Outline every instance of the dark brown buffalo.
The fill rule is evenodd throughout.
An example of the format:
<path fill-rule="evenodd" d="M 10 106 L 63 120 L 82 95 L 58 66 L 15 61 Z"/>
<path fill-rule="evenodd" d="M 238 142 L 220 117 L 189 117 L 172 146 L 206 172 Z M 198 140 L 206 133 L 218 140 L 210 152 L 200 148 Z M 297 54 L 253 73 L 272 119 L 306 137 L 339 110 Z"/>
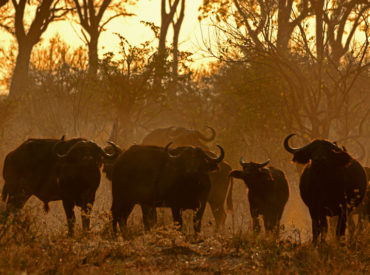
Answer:
<path fill-rule="evenodd" d="M 108 145 L 103 149 L 105 153 L 111 155 L 116 152 L 115 156 L 117 157 L 113 158 L 104 158 L 103 161 L 103 169 L 102 169 L 106 176 L 106 178 L 112 181 L 112 177 L 114 164 L 116 160 L 123 151 L 119 146 L 114 143 L 110 141 L 108 141 L 109 145 Z"/>
<path fill-rule="evenodd" d="M 203 142 L 209 142 L 215 139 L 216 133 L 214 129 L 210 127 L 207 127 L 212 131 L 211 136 L 207 137 L 197 130 L 193 130 L 182 127 L 176 127 L 172 126 L 174 127 L 160 128 L 156 129 L 151 132 L 145 136 L 141 144 L 144 145 L 149 145 L 164 146 L 171 142 L 173 147 L 189 146 L 193 146 L 198 147 L 204 150 L 210 150 Z"/>
<path fill-rule="evenodd" d="M 232 177 L 242 179 L 245 183 L 248 190 L 248 197 L 250 208 L 250 212 L 253 222 L 253 227 L 256 232 L 260 232 L 260 225 L 257 216 L 262 215 L 264 222 L 265 231 L 270 232 L 274 230 L 278 234 L 280 227 L 280 222 L 284 209 L 289 197 L 289 187 L 285 175 L 282 171 L 272 167 L 264 168 L 269 162 L 269 160 L 261 164 L 252 162 L 244 163 L 241 157 L 240 162 L 243 170 L 233 170 L 230 175 Z"/>
<path fill-rule="evenodd" d="M 3 201 L 7 201 L 7 209 L 11 211 L 17 211 L 21 209 L 29 198 L 34 195 L 43 202 L 45 211 L 49 210 L 49 201 L 62 200 L 64 209 L 67 217 L 69 234 L 73 234 L 75 219 L 73 208 L 77 206 L 81 207 L 83 228 L 88 231 L 90 222 L 89 216 L 95 197 L 95 193 L 99 185 L 100 179 L 100 169 L 103 157 L 115 157 L 115 154 L 111 155 L 106 154 L 98 145 L 93 142 L 84 139 L 78 138 L 65 141 L 54 139 L 30 139 L 26 141 L 13 151 L 8 154 L 4 162 L 3 175 L 5 182 L 2 193 L 2 197 Z"/>
<path fill-rule="evenodd" d="M 361 230 L 364 226 L 366 219 L 369 223 L 370 221 L 370 168 L 368 167 L 364 167 L 365 173 L 366 171 L 367 179 L 368 181 L 365 195 L 362 202 L 358 206 L 353 212 L 353 214 L 358 214 L 358 228 Z M 352 215 L 349 220 L 349 228 L 352 234 L 355 230 L 355 224 L 353 220 Z"/>
<path fill-rule="evenodd" d="M 370 167 L 364 167 L 365 171 L 367 175 L 368 184 L 367 185 L 366 197 L 364 199 L 364 209 L 366 214 L 369 222 L 370 222 Z"/>
<path fill-rule="evenodd" d="M 167 145 L 165 148 L 156 146 L 135 145 L 122 153 L 115 162 L 113 169 L 112 180 L 112 188 L 113 200 L 112 207 L 113 227 L 114 233 L 118 222 L 123 233 L 125 232 L 127 219 L 135 204 L 142 205 L 144 226 L 147 230 L 153 225 L 152 214 L 156 207 L 170 207 L 175 221 L 182 225 L 181 211 L 185 209 L 191 209 L 196 210 L 194 221 L 194 231 L 199 233 L 201 225 L 201 221 L 205 208 L 210 188 L 209 171 L 217 169 L 217 165 L 223 159 L 224 155 L 223 149 L 219 146 L 221 153 L 220 157 L 214 158 L 207 155 L 204 151 L 199 148 L 189 147 L 180 147 L 169 151 Z"/>
<path fill-rule="evenodd" d="M 232 203 L 232 186 L 233 188 L 232 180 L 230 180 L 229 175 L 232 169 L 230 165 L 227 162 L 223 161 L 219 163 L 219 168 L 215 171 L 210 172 L 211 188 L 208 200 L 214 217 L 216 222 L 216 226 L 218 230 L 222 229 L 224 226 L 226 218 L 226 214 L 224 205 L 226 199 L 228 210 L 232 211 L 233 206 Z M 169 127 L 167 128 L 160 128 L 152 131 L 143 139 L 142 144 L 145 145 L 149 145 L 164 146 L 170 142 L 172 142 L 174 147 L 189 146 L 199 147 L 211 155 L 209 148 L 204 142 L 209 142 L 215 139 L 216 133 L 214 129 L 208 126 L 212 133 L 208 138 L 198 131 L 189 129 L 182 127 Z"/>
<path fill-rule="evenodd" d="M 347 214 L 360 204 L 364 197 L 367 183 L 365 171 L 359 162 L 353 158 L 344 150 L 333 143 L 322 139 L 316 139 L 310 143 L 300 148 L 291 148 L 288 143 L 289 139 L 295 134 L 291 134 L 284 139 L 284 146 L 287 151 L 293 154 L 293 161 L 306 165 L 300 179 L 300 190 L 301 196 L 304 202 L 308 207 L 312 221 L 312 226 L 313 242 L 317 242 L 319 235 L 323 241 L 328 230 L 327 216 L 338 216 L 336 232 L 337 238 L 345 234 Z"/>

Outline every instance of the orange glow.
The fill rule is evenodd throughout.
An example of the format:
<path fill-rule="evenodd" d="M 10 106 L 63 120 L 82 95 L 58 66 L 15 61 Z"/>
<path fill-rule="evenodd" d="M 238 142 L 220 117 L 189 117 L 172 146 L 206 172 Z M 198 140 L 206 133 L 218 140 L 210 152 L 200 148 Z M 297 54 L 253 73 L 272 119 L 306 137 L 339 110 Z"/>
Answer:
<path fill-rule="evenodd" d="M 129 10 L 137 15 L 135 16 L 115 19 L 106 26 L 106 31 L 101 34 L 99 41 L 99 55 L 101 56 L 105 53 L 111 51 L 116 53 L 119 49 L 119 38 L 113 33 L 119 33 L 125 37 L 130 43 L 136 45 L 148 40 L 157 43 L 154 39 L 153 33 L 150 28 L 143 25 L 140 21 L 152 22 L 159 27 L 161 22 L 160 13 L 161 0 L 153 0 L 151 1 L 139 1 L 137 5 Z M 191 0 L 186 2 L 186 9 L 185 16 L 180 35 L 180 50 L 187 50 L 195 53 L 200 47 L 201 36 L 200 29 L 200 24 L 198 21 L 198 9 L 200 5 L 198 1 Z M 82 37 L 81 32 L 81 26 L 70 22 L 57 22 L 51 25 L 43 37 L 47 39 L 58 33 L 69 45 L 77 47 L 83 45 L 83 41 L 78 37 Z M 169 45 L 172 38 L 172 30 L 170 27 L 168 35 Z"/>

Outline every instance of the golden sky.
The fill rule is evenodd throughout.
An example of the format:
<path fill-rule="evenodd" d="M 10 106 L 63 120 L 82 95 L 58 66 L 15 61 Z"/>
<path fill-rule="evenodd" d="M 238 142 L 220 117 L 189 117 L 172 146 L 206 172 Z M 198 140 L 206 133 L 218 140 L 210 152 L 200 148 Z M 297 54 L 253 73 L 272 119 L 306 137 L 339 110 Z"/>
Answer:
<path fill-rule="evenodd" d="M 160 26 L 160 12 L 161 0 L 139 0 L 136 6 L 134 6 L 128 11 L 137 15 L 135 16 L 115 19 L 106 26 L 106 31 L 101 34 L 99 41 L 99 55 L 102 56 L 107 52 L 116 52 L 119 48 L 119 38 L 113 33 L 119 33 L 127 39 L 132 44 L 138 44 L 145 41 L 154 39 L 153 32 L 147 27 L 139 22 L 144 21 L 153 22 L 155 25 Z M 205 65 L 209 63 L 211 59 L 203 57 L 204 52 L 200 52 L 200 48 L 204 48 L 202 45 L 202 38 L 201 29 L 208 34 L 208 28 L 206 23 L 200 24 L 198 20 L 198 9 L 202 1 L 196 0 L 186 0 L 186 7 L 185 16 L 180 33 L 179 46 L 179 50 L 186 50 L 195 53 L 192 57 L 194 61 L 192 67 L 198 67 L 203 64 Z M 83 45 L 83 41 L 80 39 L 81 33 L 81 26 L 67 21 L 53 22 L 42 36 L 44 41 L 53 37 L 58 33 L 62 39 L 66 41 L 69 45 L 77 47 Z M 7 48 L 11 43 L 16 43 L 15 39 L 7 33 L 0 31 L 0 48 Z M 169 28 L 168 39 L 172 39 L 172 28 Z M 0 87 L 0 93 L 3 93 L 3 87 Z M 2 73 L 0 70 L 0 78 L 2 78 Z M 155 45 L 159 42 L 155 41 Z"/>
<path fill-rule="evenodd" d="M 139 0 L 137 5 L 131 8 L 129 11 L 135 13 L 136 16 L 115 19 L 106 26 L 106 31 L 101 34 L 99 41 L 99 55 L 101 56 L 106 52 L 113 51 L 117 51 L 119 47 L 119 38 L 113 33 L 119 33 L 125 37 L 131 44 L 138 44 L 145 41 L 154 39 L 152 31 L 147 27 L 139 22 L 144 21 L 152 22 L 160 27 L 160 10 L 161 0 Z M 198 20 L 198 8 L 202 1 L 196 0 L 187 0 L 185 16 L 180 35 L 180 50 L 188 50 L 192 52 L 199 52 L 199 48 L 202 47 L 201 26 Z M 47 40 L 58 33 L 69 45 L 77 47 L 83 45 L 83 41 L 78 37 L 81 36 L 81 26 L 67 21 L 53 22 L 42 36 L 42 40 Z M 4 32 L 0 32 L 0 47 L 6 47 L 11 43 L 16 43 L 12 37 Z M 198 54 L 194 56 L 196 66 L 210 61 L 203 58 Z M 169 28 L 168 38 L 172 40 L 172 28 Z M 202 29 L 208 32 L 204 23 Z"/>
<path fill-rule="evenodd" d="M 144 21 L 153 22 L 155 25 L 160 26 L 160 0 L 140 0 L 136 6 L 131 10 L 136 16 L 121 18 L 114 20 L 106 26 L 106 32 L 101 34 L 99 42 L 99 54 L 101 55 L 109 51 L 117 51 L 119 47 L 119 38 L 113 33 L 119 33 L 125 37 L 131 44 L 137 44 L 154 38 L 153 33 L 149 28 L 139 22 Z M 201 46 L 201 26 L 198 20 L 198 9 L 201 1 L 197 0 L 187 0 L 185 16 L 180 35 L 180 50 L 188 50 L 196 53 Z M 54 36 L 56 32 L 71 45 L 78 46 L 84 44 L 79 37 L 81 31 L 81 27 L 75 24 L 68 22 L 61 22 L 59 23 L 54 23 L 47 31 L 44 36 L 45 39 Z M 207 61 L 196 54 L 195 59 L 198 64 Z M 169 29 L 168 38 L 172 40 L 172 28 Z"/>

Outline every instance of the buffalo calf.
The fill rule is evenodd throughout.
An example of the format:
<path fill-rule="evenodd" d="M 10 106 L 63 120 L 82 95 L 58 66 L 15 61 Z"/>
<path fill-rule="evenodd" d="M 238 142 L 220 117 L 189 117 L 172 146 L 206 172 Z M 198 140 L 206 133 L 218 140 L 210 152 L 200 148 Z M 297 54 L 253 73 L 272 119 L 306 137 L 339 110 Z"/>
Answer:
<path fill-rule="evenodd" d="M 289 195 L 289 187 L 285 176 L 283 172 L 273 167 L 263 168 L 270 162 L 268 161 L 261 164 L 252 162 L 244 163 L 241 157 L 240 162 L 243 170 L 235 170 L 231 172 L 230 176 L 236 178 L 242 179 L 245 183 L 248 190 L 248 196 L 250 207 L 250 212 L 253 222 L 253 227 L 255 231 L 260 232 L 260 225 L 257 216 L 262 215 L 264 222 L 265 231 L 274 231 L 278 234 L 280 227 L 280 222 L 284 208 L 287 202 Z"/>

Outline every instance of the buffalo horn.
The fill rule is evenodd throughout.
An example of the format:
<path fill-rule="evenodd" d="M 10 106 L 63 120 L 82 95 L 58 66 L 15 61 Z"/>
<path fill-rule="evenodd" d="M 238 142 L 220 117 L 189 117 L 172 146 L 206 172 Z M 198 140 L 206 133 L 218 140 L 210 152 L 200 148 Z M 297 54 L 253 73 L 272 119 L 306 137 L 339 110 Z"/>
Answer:
<path fill-rule="evenodd" d="M 243 168 L 246 163 L 244 161 L 242 155 L 240 158 L 240 162 L 239 160 L 241 166 L 243 166 Z"/>
<path fill-rule="evenodd" d="M 308 144 L 302 147 L 298 148 L 293 148 L 289 146 L 288 141 L 292 136 L 297 135 L 295 134 L 291 134 L 287 136 L 284 141 L 284 146 L 287 151 L 293 154 L 300 150 L 304 149 L 310 145 L 311 143 Z"/>
<path fill-rule="evenodd" d="M 267 165 L 268 163 L 269 165 L 270 159 L 269 159 L 263 163 L 256 165 L 260 168 L 261 168 Z"/>
<path fill-rule="evenodd" d="M 211 130 L 211 132 L 212 132 L 210 137 L 207 137 L 203 135 L 199 132 L 199 138 L 204 141 L 209 142 L 213 140 L 214 140 L 215 136 L 216 136 L 216 132 L 212 127 L 208 126 L 205 127 Z"/>
<path fill-rule="evenodd" d="M 289 135 L 285 138 L 284 143 L 284 147 L 288 152 L 293 154 L 299 150 L 298 148 L 291 148 L 288 143 L 288 141 L 291 137 L 295 135 L 294 133 Z"/>
<path fill-rule="evenodd" d="M 224 152 L 223 148 L 219 145 L 215 145 L 220 149 L 220 156 L 217 158 L 211 158 L 210 156 L 206 155 L 209 160 L 214 161 L 218 163 L 222 161 L 224 157 Z"/>
<path fill-rule="evenodd" d="M 180 157 L 182 153 L 182 152 L 179 153 L 175 155 L 174 154 L 169 152 L 169 148 L 173 142 L 168 143 L 165 147 L 164 150 L 164 152 L 167 154 L 168 158 L 169 158 L 174 160 Z"/>
<path fill-rule="evenodd" d="M 55 150 L 58 144 L 59 144 L 64 141 L 60 141 L 54 146 L 54 150 L 55 154 L 59 157 L 57 158 L 63 158 L 67 157 L 70 153 L 72 151 L 73 151 L 76 146 L 82 142 L 86 142 L 82 140 L 80 141 L 79 141 L 74 144 L 69 148 L 65 154 L 60 154 L 57 152 Z"/>
<path fill-rule="evenodd" d="M 107 141 L 107 143 L 111 145 L 114 149 L 114 152 L 111 154 L 110 154 L 106 152 L 104 152 L 104 150 L 99 147 L 101 152 L 104 157 L 112 159 L 116 157 L 119 153 L 121 151 L 117 145 L 113 142 L 111 141 Z"/>

